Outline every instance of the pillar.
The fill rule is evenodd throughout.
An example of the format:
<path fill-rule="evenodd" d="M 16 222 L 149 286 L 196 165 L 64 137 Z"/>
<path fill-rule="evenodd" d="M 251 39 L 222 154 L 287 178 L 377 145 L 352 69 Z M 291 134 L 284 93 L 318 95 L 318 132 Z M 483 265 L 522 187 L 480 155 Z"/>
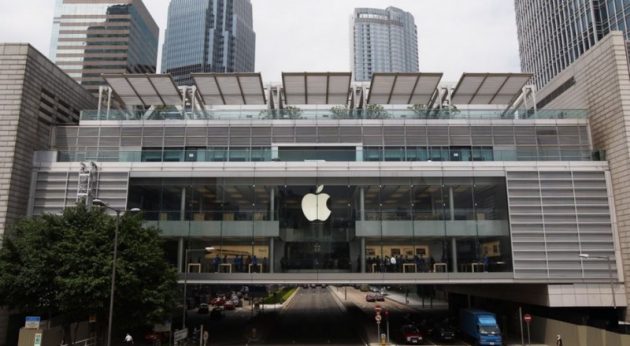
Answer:
<path fill-rule="evenodd" d="M 452 256 L 453 272 L 458 272 L 458 268 L 457 251 L 457 242 L 456 238 L 452 238 L 451 240 L 452 244 Z"/>
<path fill-rule="evenodd" d="M 361 246 L 360 253 L 361 267 L 360 265 L 361 271 L 361 273 L 366 273 L 366 243 L 365 238 L 361 238 L 360 245 Z"/>
<path fill-rule="evenodd" d="M 275 259 L 275 240 L 273 237 L 269 239 L 269 256 L 268 261 L 269 269 L 269 273 L 274 273 Z"/>
<path fill-rule="evenodd" d="M 178 266 L 178 270 L 181 274 L 183 271 L 183 269 L 182 269 L 184 266 L 183 262 L 184 250 L 184 238 L 182 237 L 181 236 L 178 240 L 178 253 L 177 260 Z"/>

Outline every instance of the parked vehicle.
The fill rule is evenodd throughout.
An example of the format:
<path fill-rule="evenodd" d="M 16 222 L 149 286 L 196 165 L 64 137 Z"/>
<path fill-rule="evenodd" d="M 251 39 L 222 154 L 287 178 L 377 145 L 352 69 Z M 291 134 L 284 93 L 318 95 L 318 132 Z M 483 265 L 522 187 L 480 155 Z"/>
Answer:
<path fill-rule="evenodd" d="M 366 303 L 367 302 L 376 302 L 376 296 L 374 294 L 370 293 L 365 296 Z"/>
<path fill-rule="evenodd" d="M 202 314 L 208 314 L 209 312 L 209 305 L 207 304 L 203 303 L 201 304 L 200 304 L 197 310 L 197 313 Z"/>
<path fill-rule="evenodd" d="M 224 317 L 223 308 L 221 307 L 214 307 L 210 313 L 210 319 L 213 320 L 218 320 L 223 318 Z"/>
<path fill-rule="evenodd" d="M 222 306 L 224 305 L 226 301 L 224 297 L 223 297 L 220 296 L 213 299 L 212 298 L 211 304 L 215 306 Z"/>
<path fill-rule="evenodd" d="M 383 295 L 379 293 L 374 294 L 372 295 L 374 296 L 376 301 L 383 302 L 385 301 L 385 299 Z"/>
<path fill-rule="evenodd" d="M 502 345 L 502 339 L 501 332 L 496 321 L 496 316 L 492 313 L 480 310 L 472 309 L 464 309 L 460 311 L 460 329 L 464 335 L 474 340 L 475 344 L 480 345 Z"/>
<path fill-rule="evenodd" d="M 431 337 L 437 341 L 448 342 L 455 340 L 455 330 L 446 320 L 445 322 L 437 323 L 433 326 L 431 333 Z"/>
<path fill-rule="evenodd" d="M 423 337 L 420 331 L 416 326 L 411 324 L 406 324 L 408 325 L 403 325 L 401 329 L 402 341 L 408 344 L 419 344 L 423 341 Z"/>
<path fill-rule="evenodd" d="M 235 308 L 235 303 L 234 305 L 233 301 L 229 300 L 230 301 L 226 301 L 223 306 L 224 310 L 234 310 Z"/>

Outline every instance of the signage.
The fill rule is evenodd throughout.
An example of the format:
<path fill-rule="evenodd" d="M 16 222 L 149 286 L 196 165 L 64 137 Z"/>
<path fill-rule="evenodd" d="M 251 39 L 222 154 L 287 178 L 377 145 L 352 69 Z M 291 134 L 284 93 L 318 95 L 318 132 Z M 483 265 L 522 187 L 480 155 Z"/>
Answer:
<path fill-rule="evenodd" d="M 41 319 L 39 316 L 27 316 L 25 319 L 25 328 L 30 329 L 39 329 L 39 327 Z"/>
<path fill-rule="evenodd" d="M 174 337 L 174 342 L 177 342 L 186 339 L 188 336 L 188 330 L 186 327 L 185 329 L 177 330 L 175 331 L 173 335 Z"/>
<path fill-rule="evenodd" d="M 330 195 L 323 193 L 321 193 L 325 186 L 321 185 L 317 187 L 315 194 L 310 193 L 305 195 L 302 200 L 301 205 L 304 216 L 311 222 L 316 220 L 321 221 L 325 221 L 329 218 L 331 214 L 331 210 L 327 207 L 327 201 L 330 197 Z"/>
<path fill-rule="evenodd" d="M 525 314 L 523 317 L 523 319 L 525 322 L 529 324 L 532 320 L 532 316 L 529 314 Z"/>
<path fill-rule="evenodd" d="M 382 309 L 380 305 L 376 305 L 375 307 L 375 311 L 377 314 L 381 314 L 380 313 Z"/>
<path fill-rule="evenodd" d="M 379 323 L 381 322 L 382 318 L 380 314 L 377 314 L 375 317 L 376 322 Z"/>
<path fill-rule="evenodd" d="M 34 337 L 34 346 L 41 346 L 42 340 L 42 334 L 40 333 L 36 333 Z"/>

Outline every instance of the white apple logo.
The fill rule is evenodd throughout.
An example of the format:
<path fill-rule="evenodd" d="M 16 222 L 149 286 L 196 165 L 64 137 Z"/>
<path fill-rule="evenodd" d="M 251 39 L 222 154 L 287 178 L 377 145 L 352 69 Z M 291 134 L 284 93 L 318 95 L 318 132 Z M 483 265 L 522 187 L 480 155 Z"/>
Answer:
<path fill-rule="evenodd" d="M 311 222 L 317 220 L 322 221 L 326 221 L 331 214 L 331 210 L 327 206 L 327 200 L 331 197 L 327 194 L 321 193 L 324 187 L 323 185 L 319 185 L 315 193 L 315 194 L 310 193 L 305 195 L 302 200 L 301 204 L 303 213 L 307 219 Z"/>

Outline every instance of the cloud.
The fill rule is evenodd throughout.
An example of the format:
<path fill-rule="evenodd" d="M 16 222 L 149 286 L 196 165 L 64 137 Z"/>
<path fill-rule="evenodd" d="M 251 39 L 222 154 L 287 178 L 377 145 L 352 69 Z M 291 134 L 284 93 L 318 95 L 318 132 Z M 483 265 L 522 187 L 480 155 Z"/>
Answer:
<path fill-rule="evenodd" d="M 254 11 L 254 27 L 257 34 L 256 70 L 262 72 L 265 81 L 279 81 L 281 71 L 350 71 L 350 17 L 355 7 L 369 7 L 384 8 L 388 6 L 395 6 L 412 13 L 418 25 L 420 66 L 421 71 L 445 73 L 445 80 L 456 81 L 463 72 L 503 72 L 520 70 L 513 2 L 504 0 L 396 0 L 386 1 L 372 0 L 252 0 Z M 54 5 L 54 0 L 25 0 L 21 1 L 4 1 L 0 15 L 0 42 L 30 42 L 46 55 L 49 49 Z M 144 0 L 161 29 L 161 42 L 164 36 L 169 0 Z"/>

